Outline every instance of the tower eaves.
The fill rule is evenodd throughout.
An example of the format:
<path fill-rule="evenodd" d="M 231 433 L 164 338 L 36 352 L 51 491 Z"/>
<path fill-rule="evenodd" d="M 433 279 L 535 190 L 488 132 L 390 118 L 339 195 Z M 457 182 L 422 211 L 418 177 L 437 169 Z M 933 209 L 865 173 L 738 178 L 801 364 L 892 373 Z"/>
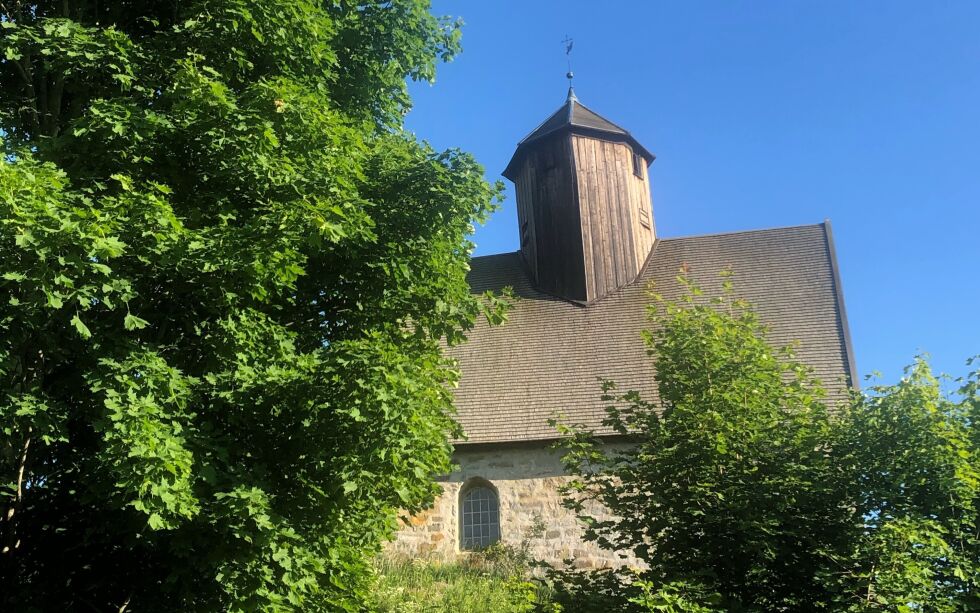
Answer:
<path fill-rule="evenodd" d="M 525 147 L 564 130 L 593 132 L 599 135 L 606 135 L 612 139 L 629 142 L 633 149 L 645 159 L 648 165 L 652 163 L 656 156 L 640 144 L 627 130 L 604 118 L 581 103 L 570 86 L 568 95 L 564 104 L 536 128 L 519 142 L 512 158 L 503 172 L 504 177 L 513 180 L 517 165 Z"/>

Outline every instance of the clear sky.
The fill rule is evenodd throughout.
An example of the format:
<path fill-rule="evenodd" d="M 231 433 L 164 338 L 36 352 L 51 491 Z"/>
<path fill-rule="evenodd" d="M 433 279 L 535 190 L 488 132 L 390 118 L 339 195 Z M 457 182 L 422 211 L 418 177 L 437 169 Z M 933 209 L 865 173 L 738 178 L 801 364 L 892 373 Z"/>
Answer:
<path fill-rule="evenodd" d="M 458 147 L 473 153 L 486 168 L 488 179 L 498 180 L 518 141 L 564 102 L 566 61 L 561 42 L 566 34 L 575 39 L 572 57 L 576 92 L 582 103 L 625 128 L 659 157 L 650 169 L 657 234 L 666 237 L 832 221 L 858 370 L 863 375 L 877 369 L 891 383 L 918 351 L 930 352 L 935 369 L 959 376 L 966 373 L 965 358 L 980 353 L 980 2 L 714 1 L 666 2 L 525 1 L 435 2 L 434 11 L 464 18 L 463 53 L 452 63 L 441 67 L 435 85 L 413 85 L 415 108 L 407 118 L 408 127 L 438 148 Z M 507 181 L 507 201 L 474 237 L 479 255 L 517 250 L 518 238 L 512 185 Z"/>

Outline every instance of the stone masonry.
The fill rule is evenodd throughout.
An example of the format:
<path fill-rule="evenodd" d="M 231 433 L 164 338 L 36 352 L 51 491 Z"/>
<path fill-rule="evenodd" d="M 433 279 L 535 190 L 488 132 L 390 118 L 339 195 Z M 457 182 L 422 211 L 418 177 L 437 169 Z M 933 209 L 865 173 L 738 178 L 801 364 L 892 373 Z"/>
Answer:
<path fill-rule="evenodd" d="M 559 453 L 542 443 L 523 445 L 504 445 L 476 450 L 459 448 L 453 457 L 459 469 L 437 480 L 444 490 L 429 510 L 404 520 L 395 540 L 389 546 L 389 553 L 405 557 L 450 560 L 460 554 L 459 523 L 460 491 L 472 482 L 489 482 L 498 493 L 501 536 L 502 543 L 519 546 L 524 538 L 529 538 L 532 556 L 553 564 L 561 564 L 564 559 L 575 558 L 575 565 L 581 567 L 640 566 L 632 555 L 621 557 L 582 540 L 583 529 L 572 513 L 562 506 L 558 487 L 569 479 L 561 466 Z M 530 538 L 535 523 L 538 518 L 544 523 L 544 531 L 539 537 Z M 601 519 L 610 515 L 603 509 L 597 509 L 595 516 Z"/>

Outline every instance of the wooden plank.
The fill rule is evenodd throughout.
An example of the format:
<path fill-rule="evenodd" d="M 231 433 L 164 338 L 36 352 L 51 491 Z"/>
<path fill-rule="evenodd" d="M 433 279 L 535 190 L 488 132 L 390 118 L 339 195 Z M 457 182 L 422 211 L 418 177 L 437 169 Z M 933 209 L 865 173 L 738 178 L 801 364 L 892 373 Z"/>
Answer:
<path fill-rule="evenodd" d="M 636 234 L 638 219 L 638 215 L 633 205 L 632 189 L 637 181 L 632 169 L 632 150 L 624 144 L 618 144 L 616 148 L 621 169 L 619 177 L 620 185 L 620 217 L 624 223 L 622 236 L 624 256 L 625 272 L 624 284 L 634 280 L 639 269 L 637 262 L 638 247 Z"/>
<path fill-rule="evenodd" d="M 582 272 L 585 285 L 586 300 L 595 295 L 595 279 L 592 273 L 593 267 L 591 263 L 594 256 L 593 236 L 591 231 L 592 213 L 586 198 L 582 198 L 580 194 L 587 193 L 583 183 L 587 181 L 585 170 L 580 168 L 580 161 L 583 156 L 581 138 L 570 134 L 569 139 L 572 156 L 570 160 L 570 167 L 576 189 L 573 195 L 573 205 L 578 205 L 580 210 L 580 227 L 583 249 Z"/>
<path fill-rule="evenodd" d="M 609 188 L 611 192 L 609 201 L 614 215 L 614 225 L 610 240 L 617 269 L 616 282 L 616 288 L 620 287 L 633 280 L 633 257 L 630 249 L 632 226 L 629 222 L 628 199 L 628 184 L 624 173 L 631 172 L 625 163 L 626 159 L 623 154 L 624 145 L 608 142 L 603 144 L 610 159 L 614 164 L 614 172 L 610 174 Z"/>
<path fill-rule="evenodd" d="M 640 203 L 640 190 L 643 184 L 643 177 L 637 177 L 632 171 L 632 150 L 629 150 L 630 160 L 630 173 L 627 192 L 629 200 L 627 204 L 628 210 L 631 220 L 631 230 L 630 234 L 633 245 L 633 257 L 636 274 L 642 265 L 646 254 L 644 231 L 642 223 L 643 219 Z"/>
<path fill-rule="evenodd" d="M 520 180 L 517 186 L 517 196 L 519 207 L 523 201 L 524 221 L 528 224 L 527 243 L 526 247 L 522 244 L 525 260 L 530 272 L 532 281 L 537 285 L 538 279 L 538 257 L 536 230 L 535 222 L 533 213 L 535 204 L 530 187 L 532 182 L 530 164 L 525 157 L 520 176 Z"/>
<path fill-rule="evenodd" d="M 600 178 L 598 170 L 595 139 L 585 138 L 583 142 L 587 151 L 587 159 L 589 178 L 588 203 L 591 209 L 595 222 L 593 228 L 593 239 L 598 247 L 594 253 L 593 263 L 596 280 L 596 295 L 589 298 L 594 298 L 605 294 L 611 272 L 608 260 L 608 247 L 605 240 L 606 212 L 601 206 L 598 200 Z"/>
<path fill-rule="evenodd" d="M 605 276 L 605 285 L 603 289 L 603 296 L 616 286 L 616 259 L 614 254 L 613 233 L 615 218 L 608 202 L 610 170 L 607 165 L 605 156 L 603 152 L 604 147 L 602 141 L 594 140 L 594 149 L 596 153 L 597 187 L 597 199 L 596 204 L 601 212 L 603 227 L 602 234 L 603 246 L 603 257 Z"/>
<path fill-rule="evenodd" d="M 572 134 L 570 138 L 574 155 L 572 160 L 573 169 L 577 190 L 577 202 L 572 204 L 580 207 L 580 226 L 582 234 L 583 246 L 582 272 L 585 283 L 587 300 L 594 291 L 594 279 L 591 274 L 590 262 L 594 254 L 595 246 L 592 240 L 591 226 L 592 222 L 591 212 L 586 205 L 588 190 L 588 173 L 585 161 L 587 157 L 581 138 Z"/>
<path fill-rule="evenodd" d="M 597 161 L 600 173 L 600 190 L 599 205 L 605 213 L 606 226 L 603 238 L 606 245 L 610 270 L 610 276 L 607 280 L 606 294 L 618 285 L 620 274 L 617 236 L 619 230 L 618 217 L 615 204 L 616 194 L 615 184 L 616 176 L 616 168 L 615 159 L 611 158 L 608 143 L 604 141 L 597 141 L 596 147 L 599 157 Z"/>
<path fill-rule="evenodd" d="M 578 205 L 576 179 L 574 169 L 574 155 L 571 139 L 566 137 L 561 140 L 562 154 L 566 163 L 561 164 L 564 190 L 562 197 L 563 208 L 567 211 L 566 215 L 568 220 L 567 229 L 571 248 L 568 254 L 568 262 L 572 268 L 574 281 L 573 294 L 576 299 L 584 300 L 588 298 L 584 273 L 583 236 L 581 222 L 581 211 Z"/>
<path fill-rule="evenodd" d="M 628 151 L 630 158 L 630 174 L 628 178 L 628 188 L 627 192 L 628 198 L 627 208 L 631 221 L 631 230 L 630 234 L 632 245 L 632 252 L 634 267 L 634 276 L 639 272 L 646 254 L 641 212 L 638 204 L 639 190 L 643 184 L 643 179 L 632 173 L 632 149 Z M 643 168 L 641 163 L 641 175 Z"/>

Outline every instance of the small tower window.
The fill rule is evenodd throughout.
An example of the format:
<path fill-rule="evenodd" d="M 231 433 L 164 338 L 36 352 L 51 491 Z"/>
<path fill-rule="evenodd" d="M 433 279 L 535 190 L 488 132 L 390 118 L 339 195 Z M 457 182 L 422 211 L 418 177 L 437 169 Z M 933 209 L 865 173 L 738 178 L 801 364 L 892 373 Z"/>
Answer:
<path fill-rule="evenodd" d="M 480 550 L 500 541 L 499 503 L 497 494 L 488 483 L 481 483 L 464 489 L 461 496 L 460 513 L 461 538 L 460 545 L 462 550 Z"/>
<path fill-rule="evenodd" d="M 643 179 L 643 160 L 642 156 L 633 151 L 632 156 L 632 166 L 633 174 L 639 178 Z"/>

